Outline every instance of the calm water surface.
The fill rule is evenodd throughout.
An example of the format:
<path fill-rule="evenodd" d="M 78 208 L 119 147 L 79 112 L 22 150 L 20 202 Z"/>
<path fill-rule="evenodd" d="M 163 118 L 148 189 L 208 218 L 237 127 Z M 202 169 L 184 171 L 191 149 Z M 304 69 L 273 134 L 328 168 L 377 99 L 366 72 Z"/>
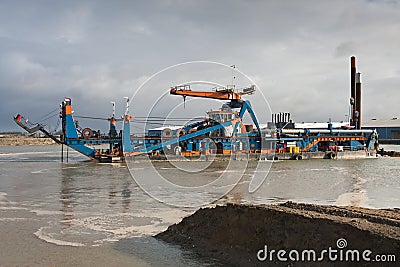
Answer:
<path fill-rule="evenodd" d="M 151 236 L 163 231 L 170 225 L 193 213 L 194 209 L 178 208 L 163 204 L 147 195 L 133 180 L 125 164 L 101 164 L 85 161 L 85 158 L 74 152 L 69 150 L 69 163 L 60 163 L 60 146 L 24 146 L 20 147 L 0 147 L 0 211 L 22 210 L 29 211 L 35 216 L 45 219 L 32 233 L 31 238 L 38 238 L 51 244 L 57 245 L 61 251 L 65 246 L 81 246 L 88 247 L 103 246 L 143 260 L 152 266 L 184 266 L 213 265 L 218 264 L 212 259 L 204 259 L 180 248 L 155 240 Z M 380 158 L 360 160 L 325 160 L 281 161 L 273 162 L 269 175 L 255 193 L 248 193 L 249 180 L 254 170 L 247 171 L 237 186 L 227 195 L 220 199 L 217 203 L 229 202 L 250 204 L 279 203 L 290 200 L 300 202 L 337 205 L 350 205 L 377 208 L 385 208 L 400 207 L 400 158 Z M 185 175 L 163 162 L 154 164 L 160 171 L 178 181 L 187 185 L 199 183 L 199 179 L 210 180 L 219 169 L 223 171 L 225 163 L 216 163 L 211 171 L 205 172 L 200 176 Z M 400 151 L 400 146 L 388 146 L 384 149 Z M 0 224 L 13 219 L 0 217 Z M 180 199 L 184 202 L 191 199 Z"/>

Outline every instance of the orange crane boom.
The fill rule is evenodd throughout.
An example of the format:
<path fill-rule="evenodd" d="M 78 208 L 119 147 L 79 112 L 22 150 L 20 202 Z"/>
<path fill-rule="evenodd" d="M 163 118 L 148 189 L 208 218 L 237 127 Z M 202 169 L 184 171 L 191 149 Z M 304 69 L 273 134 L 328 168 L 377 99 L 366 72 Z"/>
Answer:
<path fill-rule="evenodd" d="M 171 88 L 170 93 L 172 95 L 176 95 L 196 97 L 207 98 L 217 99 L 226 100 L 237 100 L 241 99 L 241 96 L 232 90 L 227 89 L 218 91 L 209 92 L 199 91 L 195 91 L 184 89 L 178 89 L 174 87 L 175 88 Z"/>
<path fill-rule="evenodd" d="M 238 115 L 241 121 L 246 110 L 250 113 L 250 115 L 257 128 L 259 136 L 261 134 L 261 130 L 258 123 L 257 119 L 251 106 L 249 101 L 242 100 L 241 95 L 249 95 L 255 93 L 255 85 L 251 85 L 250 87 L 242 89 L 241 91 L 237 92 L 234 89 L 226 88 L 209 92 L 201 91 L 193 91 L 190 89 L 190 85 L 182 85 L 170 88 L 170 95 L 179 95 L 183 96 L 184 102 L 187 96 L 196 97 L 217 99 L 224 100 L 231 100 L 226 104 L 233 109 L 240 108 L 240 111 Z M 234 132 L 236 132 L 237 127 L 238 129 L 239 122 L 237 122 L 234 127 Z"/>
<path fill-rule="evenodd" d="M 173 95 L 180 95 L 184 97 L 189 96 L 193 97 L 208 98 L 226 100 L 241 100 L 241 96 L 245 94 L 251 94 L 255 92 L 255 87 L 253 86 L 250 87 L 245 89 L 241 92 L 236 92 L 232 89 L 222 89 L 214 91 L 209 92 L 201 91 L 192 91 L 189 86 L 178 86 L 176 87 L 172 87 L 170 90 L 170 94 Z"/>

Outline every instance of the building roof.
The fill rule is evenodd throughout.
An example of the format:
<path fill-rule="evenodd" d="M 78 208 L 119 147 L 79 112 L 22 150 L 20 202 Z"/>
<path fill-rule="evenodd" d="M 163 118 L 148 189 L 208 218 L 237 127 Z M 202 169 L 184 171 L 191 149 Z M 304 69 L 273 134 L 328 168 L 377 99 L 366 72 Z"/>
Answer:
<path fill-rule="evenodd" d="M 302 122 L 304 123 L 295 123 L 295 128 L 298 129 L 306 129 L 304 128 L 311 129 L 328 129 L 328 127 L 329 123 L 327 122 L 323 123 L 319 122 L 310 123 L 306 123 Z M 341 128 L 342 126 L 346 126 L 350 124 L 347 122 L 332 122 L 332 127 L 335 128 Z"/>
<path fill-rule="evenodd" d="M 394 118 L 390 120 L 366 120 L 362 122 L 362 127 L 400 127 L 400 119 Z"/>

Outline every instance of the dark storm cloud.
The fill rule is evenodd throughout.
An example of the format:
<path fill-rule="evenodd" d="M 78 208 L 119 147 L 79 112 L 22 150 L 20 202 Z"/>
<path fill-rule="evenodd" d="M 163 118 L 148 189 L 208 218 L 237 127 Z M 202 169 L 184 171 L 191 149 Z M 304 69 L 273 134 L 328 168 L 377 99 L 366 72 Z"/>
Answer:
<path fill-rule="evenodd" d="M 298 121 L 324 121 L 331 117 L 335 120 L 342 120 L 348 109 L 349 85 L 349 56 L 357 54 L 359 71 L 363 72 L 364 92 L 364 111 L 377 117 L 399 116 L 400 110 L 397 104 L 400 54 L 398 50 L 400 43 L 400 9 L 398 1 L 358 1 L 6 1 L 0 3 L 0 130 L 20 130 L 12 122 L 11 117 L 19 112 L 36 119 L 57 107 L 64 96 L 72 96 L 77 113 L 99 116 L 108 116 L 110 112 L 109 101 L 118 101 L 122 113 L 122 97 L 131 94 L 149 76 L 165 67 L 185 61 L 198 60 L 218 61 L 229 65 L 234 64 L 255 80 L 269 100 L 273 111 L 290 111 Z M 143 100 L 150 102 L 164 91 L 148 93 Z M 263 104 L 256 95 L 251 98 L 257 111 Z M 165 90 L 174 84 L 165 84 Z M 226 83 L 232 78 L 227 74 Z"/>

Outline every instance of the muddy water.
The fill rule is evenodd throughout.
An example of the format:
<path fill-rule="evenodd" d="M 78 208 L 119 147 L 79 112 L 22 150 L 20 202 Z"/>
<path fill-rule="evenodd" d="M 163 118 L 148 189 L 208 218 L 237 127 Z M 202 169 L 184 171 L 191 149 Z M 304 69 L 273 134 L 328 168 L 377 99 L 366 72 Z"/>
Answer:
<path fill-rule="evenodd" d="M 20 265 L 39 266 L 49 265 L 66 266 L 76 265 L 83 266 L 104 265 L 139 266 L 182 266 L 217 265 L 213 259 L 204 259 L 192 253 L 149 237 L 164 230 L 170 225 L 193 213 L 194 209 L 178 208 L 161 203 L 148 195 L 133 180 L 124 164 L 98 164 L 84 161 L 83 157 L 69 150 L 69 163 L 60 163 L 60 151 L 58 146 L 42 146 L 38 147 L 0 147 L 0 239 L 0 266 Z M 243 176 L 236 187 L 216 203 L 231 202 L 253 204 L 285 202 L 289 200 L 308 203 L 361 206 L 377 208 L 400 207 L 400 158 L 379 158 L 377 159 L 340 161 L 319 160 L 305 161 L 280 161 L 272 163 L 270 173 L 260 187 L 253 193 L 249 193 L 249 183 L 254 172 L 266 172 L 266 170 L 250 168 Z M 155 163 L 155 168 L 174 181 L 186 185 L 199 185 L 201 179 L 208 181 L 214 179 L 215 173 L 223 172 L 225 164 L 214 165 L 215 171 L 205 172 L 200 176 L 184 175 L 180 171 L 163 163 Z M 179 199 L 180 203 L 192 200 L 188 199 Z M 391 149 L 400 151 L 397 146 Z M 170 192 L 161 192 L 168 196 Z"/>

